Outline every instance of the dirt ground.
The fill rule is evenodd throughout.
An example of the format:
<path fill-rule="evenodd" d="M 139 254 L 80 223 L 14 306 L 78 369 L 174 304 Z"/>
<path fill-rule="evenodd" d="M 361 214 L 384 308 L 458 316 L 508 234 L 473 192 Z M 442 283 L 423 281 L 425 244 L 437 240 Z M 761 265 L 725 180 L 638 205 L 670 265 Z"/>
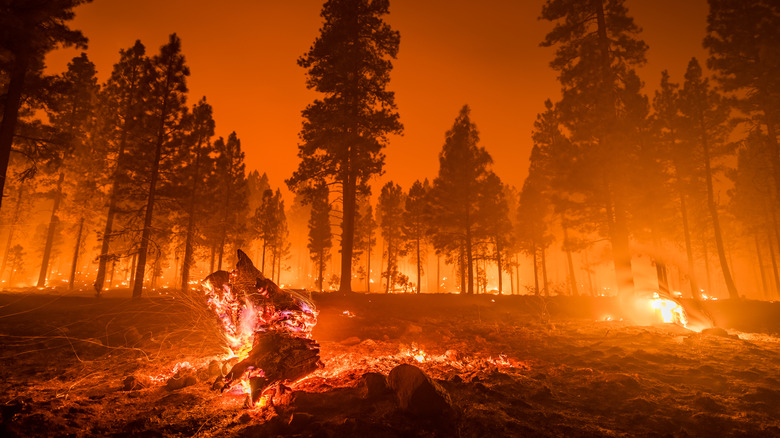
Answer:
<path fill-rule="evenodd" d="M 227 356 L 214 321 L 196 295 L 130 299 L 117 297 L 94 298 L 52 294 L 0 293 L 0 436 L 370 436 L 381 437 L 626 436 L 679 437 L 702 436 L 780 436 L 780 303 L 722 301 L 708 304 L 711 315 L 728 333 L 703 334 L 672 325 L 636 326 L 621 320 L 614 298 L 558 297 L 549 298 L 493 296 L 399 295 L 313 296 L 321 315 L 312 335 L 320 344 L 324 368 L 292 386 L 283 403 L 247 409 L 241 392 L 212 392 L 208 362 Z M 416 417 L 401 410 L 393 394 L 366 399 L 358 385 L 365 372 L 387 373 L 401 363 L 413 363 L 438 382 L 450 395 L 453 409 L 436 417 Z M 165 385 L 179 364 L 196 377 L 182 388 Z M 135 389 L 124 386 L 137 381 Z"/>

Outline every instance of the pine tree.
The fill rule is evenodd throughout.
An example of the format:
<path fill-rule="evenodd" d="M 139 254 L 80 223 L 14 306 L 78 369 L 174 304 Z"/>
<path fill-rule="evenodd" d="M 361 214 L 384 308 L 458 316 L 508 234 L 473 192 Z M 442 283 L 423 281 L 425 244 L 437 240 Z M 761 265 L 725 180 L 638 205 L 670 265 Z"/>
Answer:
<path fill-rule="evenodd" d="M 739 298 L 727 261 L 718 208 L 715 198 L 713 179 L 713 161 L 723 156 L 731 153 L 731 148 L 727 142 L 728 129 L 726 123 L 729 116 L 729 109 L 721 96 L 709 87 L 708 80 L 703 77 L 701 67 L 694 57 L 689 63 L 685 76 L 685 81 L 680 94 L 680 105 L 686 133 L 692 149 L 701 154 L 700 164 L 705 179 L 707 195 L 707 206 L 711 218 L 717 251 L 723 275 L 730 298 L 734 299 Z"/>
<path fill-rule="evenodd" d="M 190 271 L 193 264 L 195 246 L 200 236 L 198 223 L 206 216 L 216 201 L 205 196 L 209 191 L 207 185 L 209 174 L 214 166 L 210 155 L 215 126 L 212 107 L 206 101 L 205 97 L 195 104 L 185 121 L 186 129 L 186 139 L 179 150 L 178 159 L 182 164 L 183 168 L 177 172 L 177 181 L 178 187 L 185 196 L 182 197 L 183 211 L 186 218 L 186 225 L 184 229 L 184 252 L 181 270 L 181 288 L 184 292 L 189 291 Z"/>
<path fill-rule="evenodd" d="M 492 256 L 487 258 L 497 263 L 498 287 L 499 294 L 503 293 L 503 273 L 505 260 L 504 256 L 506 249 L 510 244 L 512 231 L 512 224 L 509 218 L 509 205 L 505 196 L 505 186 L 496 174 L 490 173 L 487 177 L 480 193 L 477 222 L 486 247 L 492 245 L 493 249 Z"/>
<path fill-rule="evenodd" d="M 317 268 L 317 287 L 321 293 L 323 290 L 323 279 L 325 266 L 330 257 L 330 250 L 332 246 L 332 235 L 330 225 L 330 215 L 331 209 L 328 197 L 328 188 L 322 185 L 315 193 L 312 198 L 309 222 L 308 242 L 307 246 L 312 260 Z"/>
<path fill-rule="evenodd" d="M 245 169 L 244 158 L 240 140 L 235 132 L 231 132 L 226 141 L 221 137 L 215 141 L 214 147 L 217 153 L 216 161 L 218 192 L 218 199 L 221 204 L 218 237 L 218 263 L 217 270 L 222 269 L 223 255 L 226 246 L 239 247 L 243 242 L 248 231 L 245 223 L 248 207 L 248 188 Z"/>
<path fill-rule="evenodd" d="M 669 73 L 664 70 L 659 88 L 656 92 L 653 101 L 654 112 L 653 119 L 656 139 L 661 145 L 661 159 L 668 163 L 670 175 L 679 201 L 679 210 L 687 259 L 688 276 L 692 295 L 696 299 L 699 295 L 699 288 L 695 270 L 695 263 L 691 233 L 690 206 L 693 194 L 692 187 L 698 183 L 698 178 L 693 169 L 696 158 L 682 141 L 683 120 L 680 113 L 679 90 L 679 85 L 670 81 Z"/>
<path fill-rule="evenodd" d="M 0 120 L 0 195 L 4 192 L 5 181 L 21 106 L 25 95 L 29 95 L 37 86 L 45 89 L 34 90 L 40 92 L 55 86 L 53 82 L 43 78 L 44 58 L 47 53 L 57 47 L 75 47 L 85 49 L 87 40 L 80 31 L 69 29 L 68 22 L 74 18 L 73 9 L 91 0 L 10 0 L 3 3 L 3 12 L 0 16 L 0 49 L 4 54 L 0 65 L 0 69 L 7 74 L 8 80 L 0 93 L 2 116 Z M 0 206 L 3 200 L 0 196 Z"/>
<path fill-rule="evenodd" d="M 104 135 L 108 148 L 106 154 L 114 159 L 113 169 L 106 183 L 110 186 L 105 224 L 101 239 L 101 247 L 98 263 L 98 270 L 94 286 L 98 297 L 103 291 L 108 261 L 116 259 L 116 251 L 111 251 L 111 242 L 116 233 L 114 221 L 120 209 L 121 201 L 128 197 L 127 188 L 129 181 L 129 170 L 126 162 L 128 148 L 143 137 L 146 103 L 150 93 L 148 76 L 151 63 L 145 53 L 145 46 L 137 40 L 131 48 L 120 50 L 120 59 L 114 66 L 110 77 L 103 88 L 100 98 L 100 118 L 106 131 Z"/>
<path fill-rule="evenodd" d="M 416 293 L 422 292 L 422 275 L 423 271 L 422 262 L 426 252 L 425 247 L 425 234 L 427 230 L 427 199 L 430 188 L 430 184 L 426 178 L 423 182 L 415 181 L 409 191 L 406 197 L 403 215 L 403 221 L 404 225 L 403 229 L 404 239 L 407 243 L 406 253 L 412 253 L 412 258 L 416 266 Z"/>
<path fill-rule="evenodd" d="M 776 0 L 709 0 L 708 32 L 703 44 L 709 51 L 708 65 L 716 74 L 716 79 L 725 92 L 732 93 L 738 108 L 749 116 L 749 125 L 762 128 L 773 173 L 775 199 L 780 199 L 780 147 L 777 142 L 780 131 L 780 39 L 780 7 Z"/>
<path fill-rule="evenodd" d="M 449 260 L 458 260 L 461 280 L 461 293 L 474 294 L 474 260 L 473 245 L 481 238 L 479 218 L 485 216 L 480 213 L 480 197 L 493 172 L 489 168 L 493 160 L 486 150 L 479 145 L 479 135 L 475 124 L 470 121 L 470 108 L 466 105 L 461 110 L 452 127 L 446 134 L 445 143 L 439 157 L 439 172 L 432 184 L 430 199 L 431 216 L 429 228 L 432 243 L 437 253 L 447 255 Z"/>
<path fill-rule="evenodd" d="M 377 214 L 381 230 L 382 236 L 385 242 L 387 258 L 387 268 L 381 275 L 387 279 L 386 288 L 386 293 L 392 292 L 399 278 L 398 263 L 398 257 L 405 255 L 405 238 L 403 232 L 404 221 L 403 220 L 405 196 L 400 186 L 391 182 L 387 182 L 383 187 L 380 194 L 377 207 Z"/>
<path fill-rule="evenodd" d="M 352 265 L 357 192 L 366 189 L 371 176 L 381 173 L 384 160 L 382 150 L 387 143 L 387 135 L 400 133 L 402 128 L 395 110 L 394 93 L 387 90 L 393 60 L 397 55 L 400 37 L 382 18 L 389 13 L 389 0 L 328 0 L 323 7 L 322 14 L 324 22 L 319 35 L 307 53 L 299 59 L 298 64 L 308 70 L 307 87 L 325 95 L 322 99 L 317 99 L 303 111 L 304 120 L 298 154 L 301 159 L 299 166 L 287 183 L 291 190 L 296 192 L 312 190 L 324 181 L 339 186 L 342 200 L 341 261 L 340 292 L 351 293 Z"/>
<path fill-rule="evenodd" d="M 601 206 L 611 243 L 618 286 L 621 295 L 633 294 L 633 279 L 629 241 L 629 200 L 631 193 L 630 179 L 635 163 L 635 144 L 629 140 L 633 129 L 629 115 L 631 102 L 637 97 L 639 81 L 633 68 L 644 63 L 647 46 L 635 36 L 641 31 L 628 15 L 624 0 L 592 0 L 585 2 L 577 0 L 548 0 L 542 10 L 541 18 L 556 22 L 554 29 L 547 35 L 541 46 L 556 46 L 556 55 L 550 66 L 559 72 L 563 98 L 560 103 L 561 119 L 572 134 L 572 140 L 581 145 L 579 165 L 584 174 L 580 181 L 583 193 L 588 195 L 590 203 Z"/>
<path fill-rule="evenodd" d="M 76 178 L 88 185 L 94 184 L 82 176 L 87 169 L 68 168 L 75 155 L 79 156 L 75 167 L 94 157 L 86 140 L 88 130 L 94 116 L 94 104 L 98 89 L 95 66 L 83 52 L 71 61 L 61 79 L 63 90 L 59 96 L 56 109 L 50 114 L 52 126 L 62 134 L 63 141 L 58 152 L 54 170 L 57 182 L 52 194 L 53 202 L 37 285 L 39 287 L 45 287 L 49 269 L 49 264 L 56 228 L 60 222 L 59 211 L 66 190 L 66 185 L 74 184 Z M 83 219 L 86 213 L 83 209 L 77 216 L 80 216 L 73 263 L 74 271 L 83 232 Z M 87 187 L 82 186 L 70 191 L 77 195 L 81 194 L 88 199 L 76 199 L 75 205 L 79 206 L 92 198 L 87 192 Z M 97 191 L 92 187 L 92 195 Z M 71 177 L 66 182 L 66 176 Z"/>
<path fill-rule="evenodd" d="M 157 194 L 160 177 L 160 165 L 164 153 L 172 147 L 171 142 L 174 138 L 173 133 L 179 128 L 185 109 L 187 88 L 186 79 L 190 72 L 185 63 L 185 59 L 181 52 L 181 42 L 177 35 L 172 33 L 167 44 L 162 47 L 160 53 L 151 59 L 151 88 L 149 108 L 151 113 L 149 123 L 155 133 L 151 143 L 154 147 L 148 166 L 148 190 L 145 204 L 143 225 L 134 276 L 135 280 L 132 295 L 137 298 L 142 295 L 148 252 L 150 247 L 155 204 L 158 200 Z"/>
<path fill-rule="evenodd" d="M 374 216 L 373 208 L 371 204 L 368 196 L 360 196 L 358 203 L 358 210 L 356 215 L 355 236 L 355 254 L 365 254 L 366 262 L 365 272 L 366 290 L 369 294 L 371 291 L 371 260 L 372 250 L 376 245 L 376 241 L 375 232 L 378 226 Z"/>

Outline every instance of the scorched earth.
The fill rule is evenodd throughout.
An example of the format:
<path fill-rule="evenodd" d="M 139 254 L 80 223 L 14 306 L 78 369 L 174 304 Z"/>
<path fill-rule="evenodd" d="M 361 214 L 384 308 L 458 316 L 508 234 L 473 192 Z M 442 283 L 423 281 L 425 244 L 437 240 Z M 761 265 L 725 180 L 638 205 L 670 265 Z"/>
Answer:
<path fill-rule="evenodd" d="M 80 297 L 26 293 L 0 294 L 0 396 L 2 436 L 423 436 L 461 437 L 546 436 L 780 436 L 780 337 L 780 310 L 777 303 L 719 301 L 706 304 L 718 324 L 728 330 L 701 333 L 672 324 L 634 325 L 620 319 L 615 299 L 602 297 L 463 296 L 441 295 L 312 295 L 320 315 L 311 337 L 319 342 L 323 367 L 302 380 L 286 385 L 273 398 L 247 408 L 245 391 L 238 387 L 224 393 L 211 389 L 214 378 L 232 366 L 216 321 L 196 295 L 137 299 Z M 432 393 L 404 398 L 423 379 Z"/>

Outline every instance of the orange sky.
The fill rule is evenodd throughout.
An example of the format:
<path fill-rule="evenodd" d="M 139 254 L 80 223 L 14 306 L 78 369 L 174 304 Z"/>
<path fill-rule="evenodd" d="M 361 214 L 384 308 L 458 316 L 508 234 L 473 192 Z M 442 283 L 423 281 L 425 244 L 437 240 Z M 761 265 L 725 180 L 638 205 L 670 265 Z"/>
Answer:
<path fill-rule="evenodd" d="M 386 173 L 373 187 L 391 179 L 408 188 L 415 179 L 435 176 L 444 136 L 462 105 L 468 103 L 481 134 L 481 143 L 493 157 L 497 174 L 506 182 L 520 188 L 527 171 L 532 123 L 547 97 L 556 99 L 560 92 L 555 73 L 548 66 L 553 50 L 537 46 L 553 24 L 537 20 L 544 0 L 391 0 L 390 24 L 401 33 L 401 45 L 389 88 L 396 92 L 397 106 L 406 130 L 403 136 L 392 138 L 386 152 Z M 322 0 L 267 1 L 263 0 L 96 0 L 79 8 L 73 26 L 89 37 L 89 56 L 97 66 L 102 82 L 118 59 L 118 51 L 141 39 L 150 54 L 156 53 L 171 32 L 178 32 L 192 74 L 189 80 L 190 104 L 204 95 L 213 106 L 218 135 L 226 136 L 235 129 L 246 152 L 247 169 L 268 173 L 272 186 L 281 186 L 297 167 L 297 145 L 301 111 L 316 95 L 305 88 L 304 70 L 296 65 L 296 59 L 306 51 L 318 33 Z M 660 79 L 660 70 L 668 69 L 676 82 L 680 80 L 690 56 L 707 57 L 700 44 L 706 29 L 707 0 L 627 0 L 629 12 L 643 29 L 642 38 L 649 44 L 648 63 L 639 73 L 651 89 Z M 48 57 L 51 70 L 60 72 L 76 51 L 63 49 Z"/>

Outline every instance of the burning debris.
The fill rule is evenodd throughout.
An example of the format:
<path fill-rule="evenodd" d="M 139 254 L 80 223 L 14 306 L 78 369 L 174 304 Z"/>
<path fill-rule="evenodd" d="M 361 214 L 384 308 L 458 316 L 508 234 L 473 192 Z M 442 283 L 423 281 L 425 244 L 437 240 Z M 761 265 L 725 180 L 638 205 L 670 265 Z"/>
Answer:
<path fill-rule="evenodd" d="M 317 312 L 314 306 L 308 299 L 297 293 L 279 288 L 276 284 L 261 273 L 243 251 L 238 250 L 238 260 L 235 271 L 218 271 L 208 276 L 202 283 L 208 306 L 217 315 L 224 336 L 233 356 L 237 361 L 225 375 L 217 377 L 212 389 L 226 391 L 240 381 L 248 397 L 248 405 L 252 406 L 265 394 L 274 394 L 283 384 L 297 381 L 321 367 L 318 343 L 311 338 L 311 332 L 317 321 Z"/>

